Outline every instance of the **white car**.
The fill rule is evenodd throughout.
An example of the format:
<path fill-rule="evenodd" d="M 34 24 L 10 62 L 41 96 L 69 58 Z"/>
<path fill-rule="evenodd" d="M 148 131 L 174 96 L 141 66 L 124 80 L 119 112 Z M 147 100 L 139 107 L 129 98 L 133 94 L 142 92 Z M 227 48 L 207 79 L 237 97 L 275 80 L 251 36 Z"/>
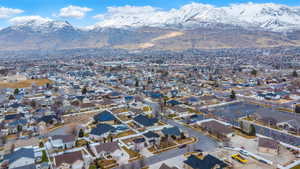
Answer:
<path fill-rule="evenodd" d="M 240 150 L 239 153 L 245 156 L 250 156 L 250 155 L 247 151 L 243 150 Z"/>

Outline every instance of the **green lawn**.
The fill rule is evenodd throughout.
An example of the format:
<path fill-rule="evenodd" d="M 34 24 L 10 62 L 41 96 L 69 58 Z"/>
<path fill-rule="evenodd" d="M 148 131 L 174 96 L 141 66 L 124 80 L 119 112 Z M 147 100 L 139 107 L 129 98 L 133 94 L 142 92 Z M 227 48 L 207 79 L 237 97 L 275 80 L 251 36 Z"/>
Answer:
<path fill-rule="evenodd" d="M 42 153 L 42 162 L 48 162 L 49 161 L 45 150 L 43 150 Z"/>

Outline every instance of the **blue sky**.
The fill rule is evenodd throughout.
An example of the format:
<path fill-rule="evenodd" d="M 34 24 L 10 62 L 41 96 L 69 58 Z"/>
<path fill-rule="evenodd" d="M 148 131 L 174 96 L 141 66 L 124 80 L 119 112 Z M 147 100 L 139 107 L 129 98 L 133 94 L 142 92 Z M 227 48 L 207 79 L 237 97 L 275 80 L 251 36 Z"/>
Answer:
<path fill-rule="evenodd" d="M 0 0 L 0 28 L 2 28 L 11 25 L 11 19 L 15 17 L 24 16 L 40 16 L 46 18 L 50 18 L 56 20 L 67 20 L 73 24 L 77 26 L 83 26 L 92 25 L 98 21 L 92 16 L 106 12 L 108 6 L 123 6 L 127 5 L 136 6 L 144 6 L 148 5 L 166 10 L 173 8 L 178 8 L 188 3 L 195 2 L 209 4 L 216 6 L 226 6 L 233 3 L 245 3 L 250 1 L 244 0 L 195 0 L 191 1 L 187 0 Z M 70 5 L 81 7 L 86 7 L 83 10 L 83 16 L 77 17 L 73 15 L 62 16 L 60 12 L 62 8 L 70 7 Z M 284 4 L 292 6 L 300 6 L 300 0 L 274 0 L 270 1 L 266 0 L 253 0 L 250 2 L 259 3 L 275 3 Z"/>

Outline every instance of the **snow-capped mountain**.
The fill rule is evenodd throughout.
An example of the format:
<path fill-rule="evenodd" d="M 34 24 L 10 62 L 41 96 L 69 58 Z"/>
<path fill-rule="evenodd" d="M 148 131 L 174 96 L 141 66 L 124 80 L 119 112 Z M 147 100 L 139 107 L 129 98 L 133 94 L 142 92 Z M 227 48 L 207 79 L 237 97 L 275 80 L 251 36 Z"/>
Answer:
<path fill-rule="evenodd" d="M 14 30 L 17 31 L 26 31 L 30 30 L 30 31 L 47 33 L 59 31 L 64 30 L 70 30 L 74 31 L 76 28 L 73 27 L 69 22 L 65 21 L 46 21 L 42 22 L 37 20 L 33 20 L 23 23 L 17 24 L 7 28 L 8 29 Z"/>
<path fill-rule="evenodd" d="M 122 7 L 109 7 L 107 13 L 95 16 L 102 21 L 86 28 L 79 28 L 72 26 L 68 21 L 55 21 L 47 18 L 45 19 L 37 16 L 25 17 L 13 20 L 14 25 L 0 30 L 0 50 L 19 50 L 38 49 L 42 50 L 49 49 L 99 48 L 118 48 L 130 50 L 148 49 L 155 50 L 185 50 L 191 48 L 211 49 L 230 48 L 243 48 L 250 47 L 254 48 L 275 47 L 286 47 L 293 46 L 300 47 L 300 8 L 268 3 L 270 4 L 256 4 L 252 3 L 242 4 L 235 4 L 225 7 L 216 7 L 209 5 L 194 3 L 190 3 L 178 9 L 173 9 L 166 11 L 149 6 L 141 7 L 126 6 Z"/>
<path fill-rule="evenodd" d="M 197 24 L 204 22 L 210 22 L 228 24 L 232 24 L 245 27 L 256 27 L 274 31 L 279 31 L 300 28 L 300 7 L 293 7 L 271 3 L 259 4 L 252 3 L 240 4 L 235 4 L 224 7 L 214 7 L 214 6 L 197 3 L 193 3 L 182 6 L 180 9 L 172 9 L 168 11 L 165 11 L 148 6 L 144 7 L 134 7 L 130 6 L 120 7 L 111 7 L 106 14 L 95 17 L 101 18 L 101 21 L 94 26 L 97 27 L 112 27 L 116 28 L 129 27 L 139 27 L 146 26 L 161 27 L 173 25 L 189 26 L 192 25 L 197 26 Z"/>

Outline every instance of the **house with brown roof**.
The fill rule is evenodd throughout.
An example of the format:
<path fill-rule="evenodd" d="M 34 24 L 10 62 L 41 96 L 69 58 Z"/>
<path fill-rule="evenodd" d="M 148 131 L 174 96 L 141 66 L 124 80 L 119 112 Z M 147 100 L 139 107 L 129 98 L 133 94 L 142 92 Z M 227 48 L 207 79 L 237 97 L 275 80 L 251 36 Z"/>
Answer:
<path fill-rule="evenodd" d="M 76 138 L 75 136 L 71 135 L 55 135 L 51 137 L 50 136 L 49 142 L 51 146 L 51 148 L 56 149 L 67 149 L 71 148 L 75 146 Z"/>
<path fill-rule="evenodd" d="M 54 158 L 54 164 L 55 168 L 60 169 L 78 169 L 89 168 L 89 165 L 91 161 L 91 159 L 80 150 L 79 151 L 71 152 L 66 153 L 57 155 Z"/>
<path fill-rule="evenodd" d="M 213 135 L 222 140 L 224 140 L 224 141 L 229 139 L 233 136 L 234 132 L 230 125 L 225 124 L 227 123 L 220 122 L 216 120 L 208 120 L 210 121 L 201 122 L 200 125 L 201 129 L 208 132 L 209 134 Z"/>
<path fill-rule="evenodd" d="M 92 150 L 96 157 L 97 158 L 112 158 L 117 161 L 121 160 L 121 158 L 123 162 L 123 160 L 127 160 L 129 159 L 129 155 L 123 151 L 122 150 L 119 146 L 117 142 L 109 142 L 105 143 L 97 144 L 91 146 L 91 150 Z"/>
<path fill-rule="evenodd" d="M 279 147 L 280 143 L 275 140 L 268 138 L 266 138 L 260 137 L 258 141 L 258 151 L 264 153 L 268 153 L 272 154 L 277 155 L 279 151 Z"/>

